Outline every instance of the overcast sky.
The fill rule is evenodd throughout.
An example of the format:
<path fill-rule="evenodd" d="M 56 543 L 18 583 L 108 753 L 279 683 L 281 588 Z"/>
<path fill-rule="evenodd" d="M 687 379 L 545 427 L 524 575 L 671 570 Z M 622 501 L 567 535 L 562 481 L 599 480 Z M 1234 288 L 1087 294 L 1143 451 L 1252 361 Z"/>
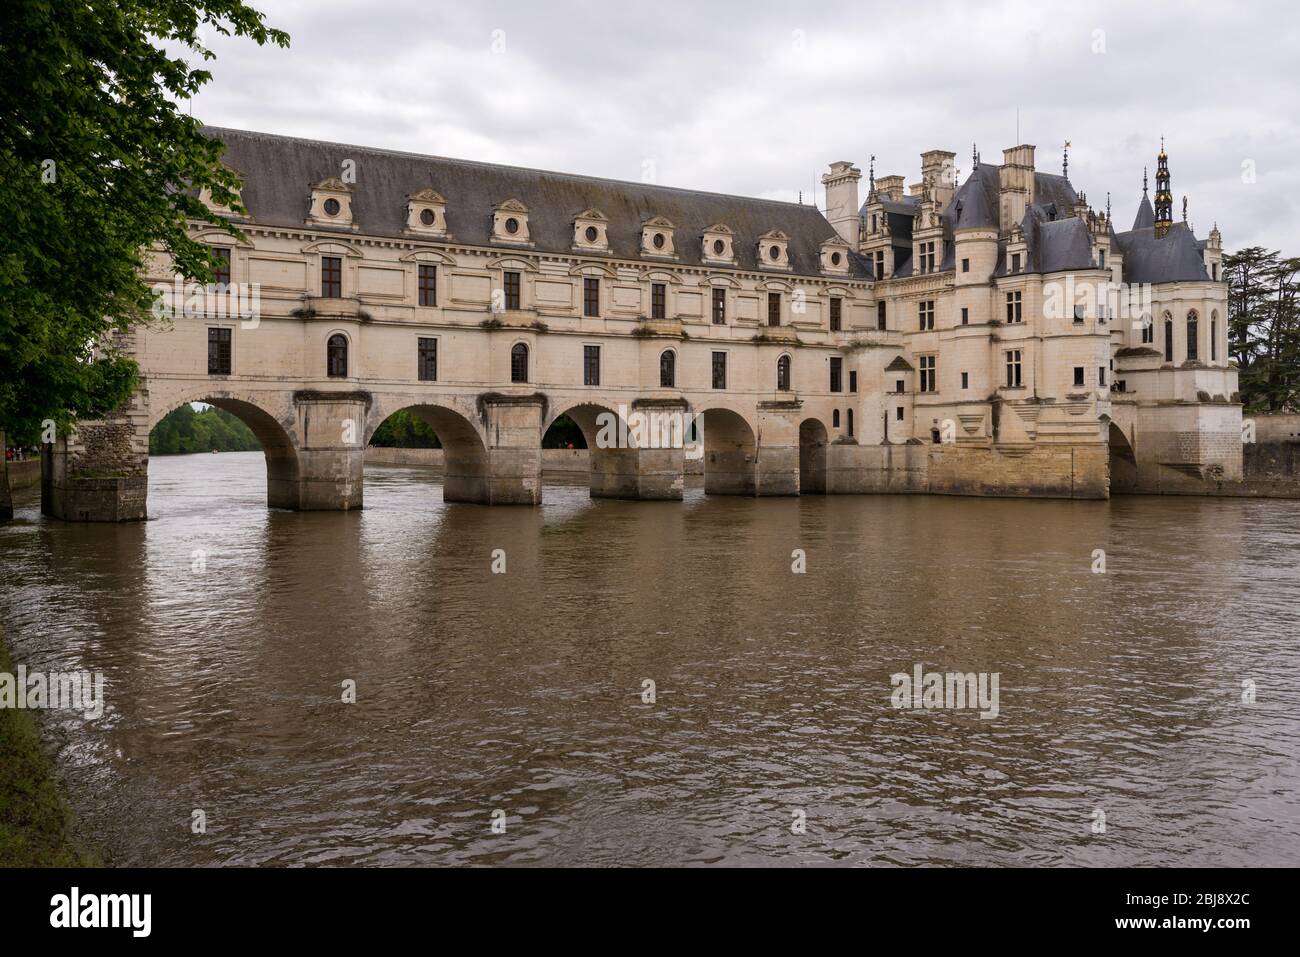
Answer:
<path fill-rule="evenodd" d="M 289 50 L 214 38 L 213 82 L 191 103 L 195 116 L 217 125 L 593 175 L 797 201 L 824 203 L 818 178 L 832 160 L 851 159 L 865 174 L 872 153 L 877 174 L 919 179 L 919 153 L 932 148 L 952 149 L 963 181 L 977 142 L 983 162 L 1000 162 L 1002 149 L 1019 141 L 1036 144 L 1038 169 L 1060 173 L 1062 144 L 1070 140 L 1070 179 L 1100 211 L 1110 191 L 1117 228 L 1129 228 L 1140 197 L 1143 165 L 1154 167 L 1162 133 L 1169 151 L 1176 220 L 1188 195 L 1190 220 L 1201 237 L 1217 219 L 1229 250 L 1256 243 L 1300 256 L 1300 135 L 1296 127 L 1300 79 L 1300 17 L 1296 3 L 905 3 L 820 5 L 702 0 L 617 3 L 408 0 L 250 0 L 293 39 Z"/>

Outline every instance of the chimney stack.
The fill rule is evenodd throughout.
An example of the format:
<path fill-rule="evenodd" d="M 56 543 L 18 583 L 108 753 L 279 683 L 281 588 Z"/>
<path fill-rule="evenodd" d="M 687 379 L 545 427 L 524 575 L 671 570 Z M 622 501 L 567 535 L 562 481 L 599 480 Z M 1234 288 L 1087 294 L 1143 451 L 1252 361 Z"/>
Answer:
<path fill-rule="evenodd" d="M 1028 208 L 1035 200 L 1034 145 L 1020 145 L 1005 150 L 1003 163 L 999 170 L 999 200 L 1000 214 L 999 221 L 1000 231 L 1005 234 L 1021 222 Z"/>
<path fill-rule="evenodd" d="M 826 216 L 838 235 L 856 250 L 859 238 L 858 215 L 859 211 L 858 194 L 858 183 L 861 178 L 861 171 L 848 161 L 838 161 L 830 164 L 830 172 L 821 176 L 826 193 Z"/>

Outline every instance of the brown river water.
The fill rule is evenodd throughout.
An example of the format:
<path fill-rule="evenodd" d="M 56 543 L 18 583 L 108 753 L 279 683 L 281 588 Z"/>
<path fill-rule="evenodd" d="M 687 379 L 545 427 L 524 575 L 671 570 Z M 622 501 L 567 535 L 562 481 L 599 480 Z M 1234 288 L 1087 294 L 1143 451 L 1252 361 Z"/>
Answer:
<path fill-rule="evenodd" d="M 437 477 L 419 469 L 367 467 L 366 509 L 352 513 L 268 512 L 261 453 L 153 458 L 149 522 L 118 526 L 43 521 L 32 491 L 18 493 L 18 521 L 0 528 L 0 617 L 17 660 L 33 670 L 103 673 L 105 716 L 45 711 L 42 723 L 82 829 L 114 863 L 134 865 L 480 864 L 1285 865 L 1300 864 L 1300 502 L 1124 497 L 1106 503 L 887 496 L 735 499 L 689 490 L 684 504 L 589 500 L 585 487 L 549 485 L 541 509 L 444 505 Z M 924 670 L 998 673 L 1000 711 L 894 709 L 891 674 Z M 807 573 L 792 574 L 792 549 L 805 550 Z M 493 550 L 505 550 L 506 573 L 492 574 Z M 1105 550 L 1106 573 L 1092 573 L 1094 549 Z M 192 834 L 193 811 L 205 813 L 206 834 Z M 342 703 L 344 681 L 355 681 L 356 704 Z M 643 680 L 655 681 L 655 701 L 643 702 Z M 1255 703 L 1243 702 L 1243 681 L 1254 682 Z"/>

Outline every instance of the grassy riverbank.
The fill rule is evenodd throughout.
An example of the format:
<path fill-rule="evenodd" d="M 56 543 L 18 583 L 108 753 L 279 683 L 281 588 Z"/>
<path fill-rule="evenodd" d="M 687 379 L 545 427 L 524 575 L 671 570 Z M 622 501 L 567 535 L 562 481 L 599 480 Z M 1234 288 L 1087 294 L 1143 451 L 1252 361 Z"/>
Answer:
<path fill-rule="evenodd" d="M 0 707 L 0 867 L 95 866 L 100 863 L 96 855 L 81 847 L 74 837 L 71 812 L 60 792 L 49 761 L 43 749 L 34 715 L 29 711 Z M 0 628 L 0 673 L 16 674 L 3 632 Z"/>

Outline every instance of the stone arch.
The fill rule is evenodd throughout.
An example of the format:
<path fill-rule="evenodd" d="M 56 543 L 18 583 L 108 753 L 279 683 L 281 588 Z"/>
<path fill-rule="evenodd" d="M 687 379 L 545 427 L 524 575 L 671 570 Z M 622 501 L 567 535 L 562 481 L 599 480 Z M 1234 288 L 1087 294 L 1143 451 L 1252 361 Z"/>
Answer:
<path fill-rule="evenodd" d="M 829 432 L 822 420 L 815 418 L 808 418 L 801 422 L 799 430 L 799 494 L 825 494 L 828 490 L 828 458 Z"/>
<path fill-rule="evenodd" d="M 568 416 L 581 430 L 587 446 L 589 461 L 589 492 L 593 498 L 638 498 L 640 486 L 639 452 L 635 435 L 617 411 L 601 403 L 589 400 L 580 400 L 559 407 L 545 423 L 542 433 L 544 437 L 552 424 L 562 416 Z"/>
<path fill-rule="evenodd" d="M 381 424 L 397 412 L 408 411 L 427 424 L 436 435 L 443 450 L 444 470 L 443 501 L 485 503 L 490 500 L 490 468 L 486 442 L 470 411 L 456 408 L 449 402 L 425 396 L 406 396 L 381 404 L 371 411 L 364 442 L 368 445 Z"/>
<path fill-rule="evenodd" d="M 1135 491 L 1138 483 L 1138 469 L 1133 444 L 1116 422 L 1112 421 L 1108 425 L 1108 434 L 1110 477 L 1110 489 L 1112 493 L 1119 493 Z"/>
<path fill-rule="evenodd" d="M 295 510 L 301 507 L 301 467 L 297 437 L 295 433 L 291 396 L 274 396 L 274 406 L 281 406 L 278 417 L 265 407 L 271 404 L 264 396 L 209 389 L 204 389 L 177 399 L 150 402 L 148 429 L 150 433 L 169 412 L 188 403 L 199 402 L 213 406 L 234 415 L 252 431 L 262 446 L 267 470 L 267 507 Z"/>
<path fill-rule="evenodd" d="M 705 494 L 757 495 L 757 432 L 744 415 L 730 408 L 719 406 L 701 410 L 699 419 L 703 427 Z"/>

